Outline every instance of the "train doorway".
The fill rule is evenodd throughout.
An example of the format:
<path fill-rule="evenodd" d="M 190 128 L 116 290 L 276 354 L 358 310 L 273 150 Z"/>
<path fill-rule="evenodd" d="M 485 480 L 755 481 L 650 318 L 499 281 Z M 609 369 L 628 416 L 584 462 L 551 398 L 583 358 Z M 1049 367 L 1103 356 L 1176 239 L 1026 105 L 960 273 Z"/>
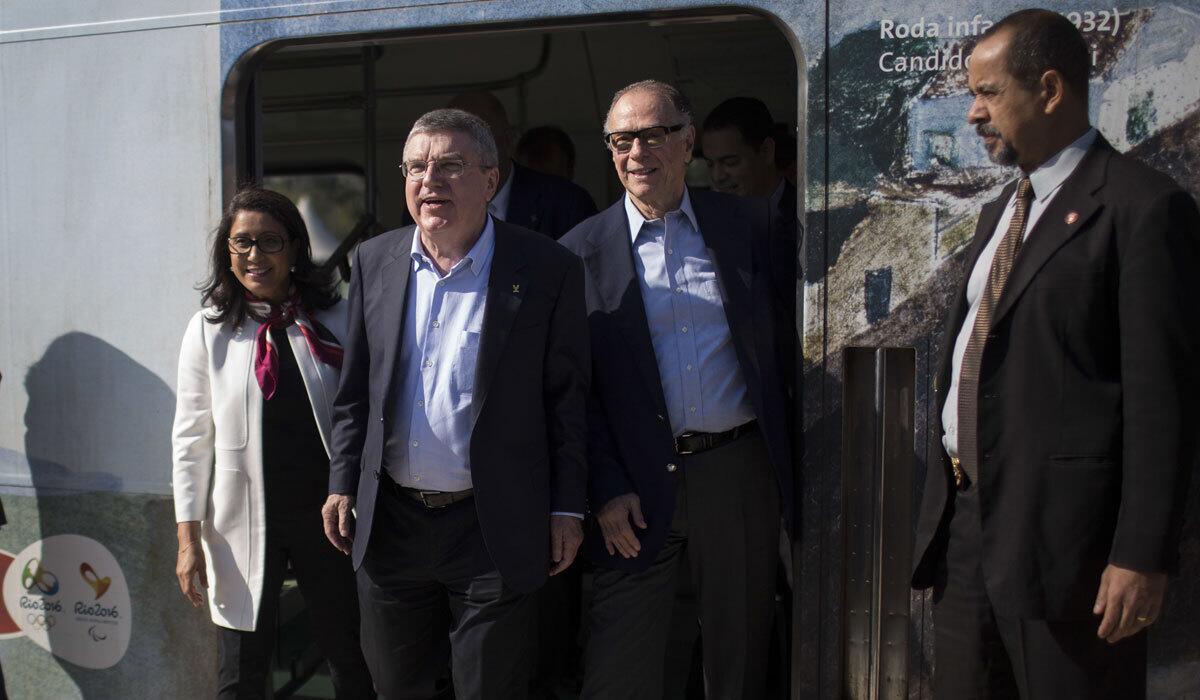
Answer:
<path fill-rule="evenodd" d="M 561 26 L 474 28 L 419 35 L 388 33 L 293 40 L 263 46 L 230 80 L 238 80 L 233 163 L 227 163 L 226 199 L 239 181 L 259 181 L 294 198 L 309 226 L 317 259 L 349 278 L 348 255 L 360 241 L 407 223 L 399 161 L 405 137 L 413 121 L 426 111 L 447 105 L 457 94 L 487 91 L 505 107 L 515 143 L 532 130 L 549 126 L 566 135 L 574 149 L 573 170 L 561 173 L 583 188 L 602 211 L 623 193 L 599 133 L 613 91 L 644 77 L 662 79 L 679 86 L 693 102 L 697 126 L 714 107 L 729 97 L 753 97 L 764 102 L 776 123 L 777 165 L 796 183 L 805 120 L 795 52 L 786 35 L 767 16 L 728 9 L 718 14 L 628 17 Z M 540 631 L 535 695 L 542 698 L 577 698 L 590 575 L 579 565 L 572 591 L 560 591 L 563 614 Z M 703 698 L 697 648 L 702 644 L 692 587 L 684 581 L 677 596 L 663 698 Z M 295 609 L 292 618 L 280 620 L 280 651 L 275 681 L 276 697 L 308 697 L 323 690 L 320 662 L 304 635 L 302 604 L 286 605 L 281 610 Z M 789 697 L 793 629 L 790 552 L 783 551 L 777 602 L 777 632 L 771 661 L 773 697 Z M 710 187 L 710 168 L 698 146 L 688 177 L 691 186 Z M 285 586 L 284 596 L 298 602 L 297 590 Z"/>

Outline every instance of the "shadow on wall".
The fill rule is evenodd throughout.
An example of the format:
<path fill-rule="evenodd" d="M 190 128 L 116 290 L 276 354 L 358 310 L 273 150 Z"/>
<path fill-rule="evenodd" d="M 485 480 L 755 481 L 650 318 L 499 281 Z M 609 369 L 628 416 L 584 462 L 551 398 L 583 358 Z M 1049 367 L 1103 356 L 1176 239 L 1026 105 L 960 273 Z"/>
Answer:
<path fill-rule="evenodd" d="M 204 693 L 212 675 L 198 660 L 209 658 L 215 645 L 206 616 L 186 603 L 174 583 L 174 517 L 172 500 L 162 494 L 170 482 L 171 457 L 170 434 L 175 400 L 173 390 L 156 375 L 107 342 L 85 333 L 70 333 L 55 339 L 24 379 L 29 401 L 25 415 L 25 448 L 36 498 L 41 538 L 72 533 L 94 538 L 108 548 L 119 563 L 130 588 L 132 636 L 126 654 L 116 665 L 104 670 L 91 670 L 54 658 L 78 689 L 64 688 L 64 697 L 80 692 L 84 698 L 133 694 L 151 689 L 173 697 Z"/>

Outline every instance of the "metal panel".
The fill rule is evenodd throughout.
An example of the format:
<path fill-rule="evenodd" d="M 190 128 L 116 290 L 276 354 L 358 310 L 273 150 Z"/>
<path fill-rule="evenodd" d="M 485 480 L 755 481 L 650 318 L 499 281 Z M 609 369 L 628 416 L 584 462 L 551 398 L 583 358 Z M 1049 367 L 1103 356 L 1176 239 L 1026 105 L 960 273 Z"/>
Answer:
<path fill-rule="evenodd" d="M 915 351 L 908 348 L 847 348 L 843 353 L 842 507 L 844 542 L 843 696 L 858 700 L 903 699 L 907 692 L 907 660 L 912 507 L 915 364 Z"/>

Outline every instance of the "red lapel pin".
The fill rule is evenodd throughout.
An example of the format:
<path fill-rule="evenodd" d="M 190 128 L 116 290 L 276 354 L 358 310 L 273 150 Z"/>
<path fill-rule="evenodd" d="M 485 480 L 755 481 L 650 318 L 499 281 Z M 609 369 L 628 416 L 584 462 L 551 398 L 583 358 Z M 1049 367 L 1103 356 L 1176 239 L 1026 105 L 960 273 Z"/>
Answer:
<path fill-rule="evenodd" d="M 1068 225 L 1074 224 L 1079 218 L 1079 214 L 1075 211 L 1071 211 L 1066 215 L 1065 219 L 1065 223 Z"/>

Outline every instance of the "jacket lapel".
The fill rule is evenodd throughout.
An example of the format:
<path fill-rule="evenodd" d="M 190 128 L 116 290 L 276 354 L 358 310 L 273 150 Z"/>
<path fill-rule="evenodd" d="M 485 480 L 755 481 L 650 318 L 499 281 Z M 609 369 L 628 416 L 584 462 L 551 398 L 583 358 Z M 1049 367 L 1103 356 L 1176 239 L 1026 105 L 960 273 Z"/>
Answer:
<path fill-rule="evenodd" d="M 759 363 L 756 348 L 752 295 L 753 265 L 751 251 L 752 236 L 756 235 L 750 224 L 768 225 L 766 218 L 754 222 L 734 220 L 702 192 L 689 191 L 691 200 L 704 242 L 712 256 L 717 275 L 718 286 L 721 292 L 725 315 L 735 346 L 739 348 L 739 356 L 751 365 L 743 369 L 757 376 Z"/>
<path fill-rule="evenodd" d="M 1008 313 L 1039 271 L 1052 255 L 1085 226 L 1102 206 L 1092 195 L 1103 184 L 1106 166 L 1113 149 L 1099 134 L 1092 148 L 1065 182 L 1028 235 L 1018 254 L 998 305 L 992 316 L 992 328 Z M 1068 224 L 1068 214 L 1073 214 L 1072 219 Z"/>
<path fill-rule="evenodd" d="M 507 225 L 497 219 L 494 223 L 495 229 L 495 245 L 489 278 L 480 343 L 480 349 L 475 372 L 475 391 L 472 401 L 472 424 L 476 420 L 485 402 L 491 382 L 496 373 L 514 321 L 518 313 L 527 290 L 526 261 L 517 236 L 511 234 Z"/>
<path fill-rule="evenodd" d="M 372 386 L 379 386 L 383 391 L 382 396 L 389 396 L 395 376 L 395 365 L 402 340 L 401 336 L 406 302 L 407 285 L 412 267 L 410 253 L 416 226 L 411 226 L 402 230 L 396 242 L 388 251 L 388 259 L 381 264 L 378 283 L 378 312 L 372 319 L 372 323 L 378 323 L 380 344 L 382 348 L 382 362 L 379 376 L 384 382 L 372 382 Z"/>
<path fill-rule="evenodd" d="M 621 330 L 621 345 L 629 349 L 644 386 L 648 387 L 660 412 L 665 415 L 666 405 L 640 287 L 635 272 L 630 231 L 623 197 L 602 214 L 603 220 L 590 231 L 589 242 L 593 248 L 584 256 L 585 265 L 592 278 L 603 304 L 602 312 L 616 318 Z"/>

